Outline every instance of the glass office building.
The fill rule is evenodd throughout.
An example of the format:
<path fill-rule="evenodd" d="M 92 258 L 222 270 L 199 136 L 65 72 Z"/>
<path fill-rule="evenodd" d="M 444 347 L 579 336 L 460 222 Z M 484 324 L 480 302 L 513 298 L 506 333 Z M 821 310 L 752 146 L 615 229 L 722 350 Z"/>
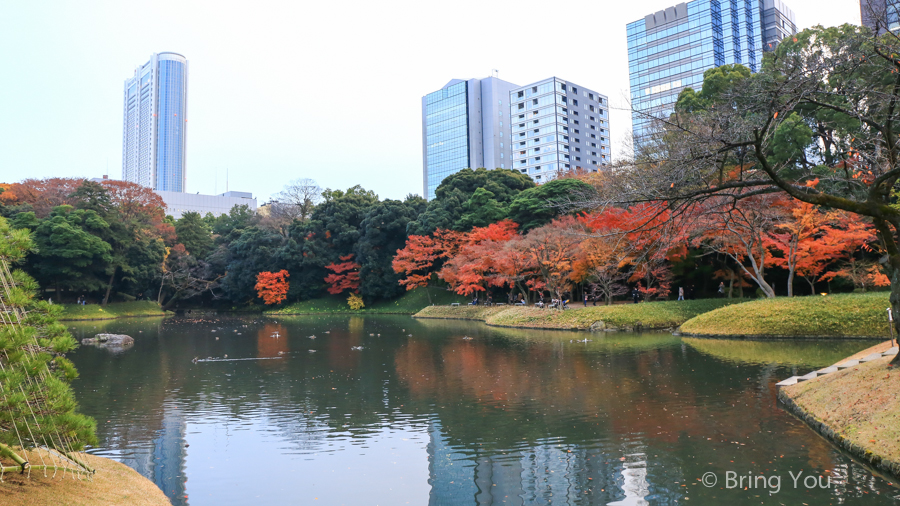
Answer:
<path fill-rule="evenodd" d="M 511 91 L 509 100 L 510 106 L 509 114 L 512 124 L 512 168 L 527 174 L 537 183 L 545 182 L 554 178 L 558 173 L 574 169 L 595 171 L 607 165 L 610 159 L 608 124 L 608 98 L 594 91 L 558 78 L 551 78 Z"/>
<path fill-rule="evenodd" d="M 654 13 L 627 25 L 633 130 L 636 145 L 649 133 L 653 119 L 670 115 L 680 91 L 688 86 L 699 90 L 702 85 L 703 73 L 708 69 L 727 64 L 742 64 L 754 72 L 758 71 L 761 64 L 764 43 L 762 19 L 764 11 L 772 21 L 772 30 L 766 32 L 765 50 L 773 49 L 788 28 L 792 34 L 796 32 L 793 14 L 782 2 L 775 0 L 694 0 Z M 790 19 L 791 26 L 779 22 Z"/>
<path fill-rule="evenodd" d="M 509 92 L 518 86 L 492 76 L 484 79 L 452 80 L 441 89 L 422 97 L 423 155 L 423 195 L 429 200 L 433 198 L 435 190 L 446 177 L 465 168 L 510 168 L 510 124 L 508 116 Z"/>
<path fill-rule="evenodd" d="M 527 174 L 538 183 L 552 179 L 559 171 L 579 168 L 589 170 L 608 164 L 610 157 L 609 146 L 607 97 L 564 80 L 551 78 L 524 87 L 492 77 L 482 79 L 452 80 L 441 89 L 422 97 L 423 157 L 423 195 L 429 200 L 434 198 L 436 189 L 446 177 L 465 168 L 516 169 Z"/>
<path fill-rule="evenodd" d="M 427 95 L 424 100 L 425 114 L 425 189 L 428 200 L 434 197 L 434 191 L 445 177 L 462 169 L 470 167 L 469 158 L 467 98 L 467 82 L 461 81 Z"/>
<path fill-rule="evenodd" d="M 149 61 L 136 69 L 133 77 L 125 81 L 124 94 L 122 179 L 161 191 L 185 192 L 188 62 L 181 54 L 165 52 L 152 55 Z"/>
<path fill-rule="evenodd" d="M 860 9 L 862 25 L 875 31 L 877 25 L 878 32 L 885 33 L 885 23 L 889 31 L 896 32 L 900 29 L 900 1 L 894 0 L 860 0 Z"/>

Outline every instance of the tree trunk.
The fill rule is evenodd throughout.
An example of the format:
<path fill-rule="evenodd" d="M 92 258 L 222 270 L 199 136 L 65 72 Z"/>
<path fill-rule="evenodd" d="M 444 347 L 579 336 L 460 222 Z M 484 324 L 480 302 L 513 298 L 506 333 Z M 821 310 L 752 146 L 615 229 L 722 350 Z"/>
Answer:
<path fill-rule="evenodd" d="M 793 297 L 793 290 L 794 270 L 793 265 L 791 265 L 787 282 L 787 296 L 789 297 Z"/>
<path fill-rule="evenodd" d="M 732 271 L 730 276 L 729 278 L 728 299 L 730 299 L 733 297 L 734 279 L 734 272 Z"/>
<path fill-rule="evenodd" d="M 893 318 L 893 336 L 900 336 L 900 311 L 900 259 L 895 255 L 890 262 L 892 271 L 891 280 L 891 286 L 890 301 Z M 890 361 L 890 364 L 896 364 L 900 363 L 900 352 Z"/>
<path fill-rule="evenodd" d="M 114 269 L 110 277 L 104 298 L 101 305 L 102 307 L 106 307 L 108 302 L 117 268 L 114 267 Z"/>
<path fill-rule="evenodd" d="M 807 277 L 804 277 L 804 278 L 808 283 L 810 285 L 811 291 L 811 295 L 816 295 L 814 281 Z"/>

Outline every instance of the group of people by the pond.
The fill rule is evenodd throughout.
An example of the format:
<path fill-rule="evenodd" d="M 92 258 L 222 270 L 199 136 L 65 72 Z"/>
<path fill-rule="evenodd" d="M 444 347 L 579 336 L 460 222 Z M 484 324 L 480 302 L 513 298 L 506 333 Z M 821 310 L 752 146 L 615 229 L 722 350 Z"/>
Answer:
<path fill-rule="evenodd" d="M 548 308 L 569 309 L 568 303 L 571 300 L 563 298 L 550 298 L 549 301 L 545 300 L 544 295 L 540 293 L 539 300 L 533 305 L 538 308 Z M 678 301 L 691 300 L 695 300 L 695 290 L 693 285 L 678 288 Z M 495 305 L 491 294 L 487 294 L 486 298 L 483 302 L 476 293 L 469 305 L 472 306 L 482 305 L 491 306 Z M 527 306 L 527 302 L 523 294 L 516 295 L 512 292 L 509 293 L 509 305 Z M 639 285 L 633 288 L 630 293 L 630 297 L 635 304 L 644 300 L 644 295 Z M 593 307 L 597 305 L 598 297 L 590 297 L 587 293 L 583 293 L 583 303 L 584 307 L 588 307 L 588 302 L 592 302 Z M 725 287 L 724 282 L 720 282 L 717 292 L 718 297 L 725 297 Z"/>

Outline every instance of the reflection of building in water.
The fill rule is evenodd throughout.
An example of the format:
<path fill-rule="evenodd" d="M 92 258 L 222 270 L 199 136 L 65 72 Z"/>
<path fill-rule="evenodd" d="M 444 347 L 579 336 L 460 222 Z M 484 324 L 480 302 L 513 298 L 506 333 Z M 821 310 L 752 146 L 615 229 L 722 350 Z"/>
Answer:
<path fill-rule="evenodd" d="M 642 463 L 625 466 L 616 456 L 603 452 L 601 448 L 576 447 L 555 439 L 548 439 L 524 448 L 507 451 L 495 450 L 481 454 L 470 449 L 454 446 L 442 430 L 440 422 L 432 422 L 428 447 L 429 463 L 430 505 L 437 506 L 475 503 L 479 505 L 503 504 L 516 505 L 540 503 L 570 504 L 583 502 L 604 504 L 614 501 L 618 504 L 640 506 L 649 504 L 644 498 L 648 495 L 647 471 Z"/>
<path fill-rule="evenodd" d="M 166 403 L 160 429 L 156 431 L 156 436 L 153 440 L 150 451 L 138 451 L 129 455 L 122 455 L 118 460 L 154 482 L 165 494 L 174 505 L 187 504 L 185 500 L 185 459 L 186 455 L 185 444 L 185 420 L 181 409 L 170 403 Z"/>

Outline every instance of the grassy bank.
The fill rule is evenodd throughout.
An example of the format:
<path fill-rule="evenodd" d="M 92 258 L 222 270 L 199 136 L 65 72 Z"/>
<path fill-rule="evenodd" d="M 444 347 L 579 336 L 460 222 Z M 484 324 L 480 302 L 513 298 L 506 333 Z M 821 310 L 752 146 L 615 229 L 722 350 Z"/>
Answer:
<path fill-rule="evenodd" d="M 900 370 L 888 367 L 891 356 L 876 360 L 780 389 L 779 396 L 788 406 L 817 430 L 860 458 L 875 466 L 900 478 L 900 398 L 897 394 L 900 389 Z"/>
<path fill-rule="evenodd" d="M 62 304 L 63 310 L 58 319 L 71 321 L 76 320 L 94 320 L 111 319 L 127 317 L 146 316 L 163 316 L 166 314 L 155 301 L 135 301 L 133 302 L 120 302 L 110 303 L 105 307 L 95 304 L 84 305 L 70 304 Z"/>
<path fill-rule="evenodd" d="M 53 479 L 51 471 L 46 478 L 42 471 L 32 471 L 31 476 L 8 472 L 3 476 L 4 482 L 0 484 L 0 496 L 5 504 L 26 504 L 30 506 L 107 506 L 127 504 L 138 506 L 167 506 L 171 504 L 165 495 L 154 483 L 123 464 L 108 459 L 90 455 L 85 455 L 86 463 L 97 471 L 91 481 L 73 479 L 70 473 L 63 477 L 61 472 Z M 13 465 L 11 461 L 6 461 L 5 465 Z M 31 461 L 40 462 L 35 456 Z"/>
<path fill-rule="evenodd" d="M 680 329 L 681 333 L 702 336 L 715 336 L 791 338 L 801 337 L 822 338 L 880 338 L 889 337 L 886 309 L 890 305 L 887 292 L 862 294 L 842 294 L 823 296 L 811 296 L 788 298 L 784 297 L 751 301 L 742 304 L 725 307 L 696 316 L 683 324 Z"/>
<path fill-rule="evenodd" d="M 265 312 L 270 315 L 328 314 L 415 314 L 432 303 L 447 306 L 451 303 L 458 302 L 465 305 L 469 300 L 444 289 L 432 288 L 427 293 L 425 288 L 419 288 L 406 293 L 397 299 L 390 301 L 379 301 L 360 310 L 356 311 L 350 309 L 347 303 L 347 296 L 329 296 L 317 299 L 298 302 Z"/>
<path fill-rule="evenodd" d="M 511 327 L 579 330 L 628 330 L 639 326 L 644 329 L 657 329 L 674 328 L 697 315 L 740 301 L 737 299 L 701 299 L 703 300 L 651 302 L 647 303 L 581 307 L 576 305 L 571 310 L 561 311 L 528 307 L 513 307 L 505 306 L 488 308 L 452 307 L 427 307 L 414 316 L 420 318 L 453 318 L 483 320 L 489 325 Z"/>

